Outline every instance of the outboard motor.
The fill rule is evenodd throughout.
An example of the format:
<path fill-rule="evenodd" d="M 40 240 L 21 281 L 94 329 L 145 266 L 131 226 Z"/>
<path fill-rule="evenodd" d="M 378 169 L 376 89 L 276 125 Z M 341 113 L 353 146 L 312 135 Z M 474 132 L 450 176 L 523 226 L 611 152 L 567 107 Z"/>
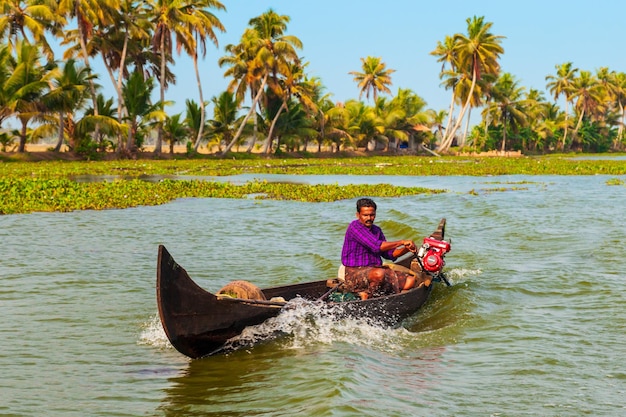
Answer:
<path fill-rule="evenodd" d="M 417 253 L 418 258 L 424 271 L 426 271 L 432 274 L 438 274 L 443 268 L 445 264 L 444 258 L 445 254 L 451 250 L 450 243 L 443 240 L 439 240 L 429 237 L 423 239 L 423 244 L 420 248 Z"/>

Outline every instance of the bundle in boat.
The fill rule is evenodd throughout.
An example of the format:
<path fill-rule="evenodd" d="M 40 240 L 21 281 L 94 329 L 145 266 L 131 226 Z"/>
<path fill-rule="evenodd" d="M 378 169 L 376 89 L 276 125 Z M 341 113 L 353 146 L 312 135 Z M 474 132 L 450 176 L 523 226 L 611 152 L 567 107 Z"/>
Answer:
<path fill-rule="evenodd" d="M 224 296 L 234 298 L 250 300 L 267 300 L 263 292 L 260 288 L 253 284 L 247 281 L 241 280 L 237 280 L 229 283 L 220 289 L 217 293 L 218 296 Z"/>

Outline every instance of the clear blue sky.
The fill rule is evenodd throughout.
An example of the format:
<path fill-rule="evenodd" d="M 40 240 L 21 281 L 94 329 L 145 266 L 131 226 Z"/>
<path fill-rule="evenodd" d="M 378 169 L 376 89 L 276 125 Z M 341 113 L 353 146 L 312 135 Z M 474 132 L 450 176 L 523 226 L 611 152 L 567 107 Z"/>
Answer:
<path fill-rule="evenodd" d="M 505 52 L 501 59 L 502 71 L 512 73 L 524 87 L 545 90 L 545 75 L 555 74 L 555 65 L 570 61 L 579 69 L 594 71 L 602 65 L 619 72 L 626 72 L 626 57 L 623 44 L 626 3 L 622 0 L 571 1 L 555 0 L 508 1 L 504 0 L 451 0 L 445 1 L 393 0 L 383 1 L 361 0 L 238 0 L 234 1 L 222 0 L 228 11 L 216 13 L 228 31 L 219 35 L 219 49 L 209 45 L 206 57 L 200 67 L 205 101 L 224 91 L 228 81 L 223 78 L 224 68 L 219 68 L 217 62 L 227 44 L 238 42 L 250 19 L 272 8 L 275 12 L 291 17 L 287 33 L 298 37 L 304 43 L 300 55 L 309 62 L 308 75 L 320 77 L 335 102 L 358 97 L 359 91 L 349 71 L 361 71 L 361 58 L 378 55 L 394 72 L 392 78 L 394 95 L 398 88 L 409 88 L 427 101 L 428 107 L 436 110 L 447 109 L 451 93 L 440 86 L 439 74 L 441 66 L 430 53 L 445 36 L 466 32 L 466 19 L 475 15 L 493 23 L 492 33 L 506 37 L 502 42 Z M 185 98 L 199 100 L 191 60 L 183 56 L 176 56 L 177 84 L 166 91 L 166 98 L 177 102 L 168 112 L 184 112 Z M 97 68 L 100 73 L 100 83 L 112 92 L 109 79 L 105 72 Z"/>

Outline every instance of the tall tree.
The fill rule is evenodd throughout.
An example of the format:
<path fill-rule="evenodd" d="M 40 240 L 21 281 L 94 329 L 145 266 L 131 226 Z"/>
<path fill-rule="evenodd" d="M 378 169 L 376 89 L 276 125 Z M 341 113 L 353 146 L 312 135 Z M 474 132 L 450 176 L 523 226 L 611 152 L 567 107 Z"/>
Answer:
<path fill-rule="evenodd" d="M 48 111 L 57 113 L 58 117 L 58 139 L 54 151 L 59 152 L 64 141 L 65 125 L 65 119 L 67 115 L 81 109 L 85 103 L 90 98 L 89 91 L 89 81 L 96 78 L 85 66 L 78 66 L 74 59 L 67 60 L 58 75 L 53 78 L 51 83 L 52 87 L 48 93 L 42 97 L 42 101 Z"/>
<path fill-rule="evenodd" d="M 216 140 L 218 146 L 218 150 L 221 150 L 221 143 L 230 143 L 233 137 L 238 119 L 237 114 L 239 107 L 239 102 L 234 93 L 226 91 L 216 97 L 212 97 L 213 109 L 213 119 L 209 120 L 208 137 Z"/>
<path fill-rule="evenodd" d="M 274 10 L 270 9 L 258 17 L 252 18 L 249 22 L 253 33 L 246 32 L 243 47 L 246 51 L 245 56 L 249 65 L 256 70 L 261 79 L 260 86 L 253 100 L 249 111 L 231 142 L 227 145 L 222 154 L 227 153 L 238 139 L 242 132 L 245 124 L 254 111 L 261 97 L 266 84 L 278 89 L 278 80 L 288 62 L 293 62 L 299 59 L 296 49 L 302 49 L 302 43 L 297 37 L 286 34 L 288 24 L 290 20 L 289 16 L 277 14 Z"/>
<path fill-rule="evenodd" d="M 572 62 L 567 62 L 556 66 L 556 75 L 550 75 L 546 76 L 548 90 L 553 96 L 555 103 L 562 94 L 565 99 L 565 125 L 561 145 L 561 149 L 565 149 L 565 144 L 567 140 L 568 128 L 568 122 L 569 112 L 568 107 L 573 98 L 574 90 L 574 80 L 578 71 L 578 68 L 573 68 Z"/>
<path fill-rule="evenodd" d="M 578 114 L 578 120 L 573 132 L 576 135 L 582 124 L 583 118 L 588 114 L 591 118 L 602 103 L 604 91 L 602 86 L 594 75 L 589 71 L 581 71 L 578 77 L 574 79 L 573 86 L 573 97 L 576 101 L 575 108 Z"/>
<path fill-rule="evenodd" d="M 486 109 L 491 115 L 492 120 L 501 125 L 503 134 L 501 146 L 501 152 L 505 152 L 506 148 L 507 133 L 509 129 L 515 132 L 522 126 L 526 125 L 526 117 L 523 100 L 525 89 L 519 86 L 517 80 L 509 73 L 504 73 L 497 80 L 493 88 L 493 101 L 490 106 Z"/>
<path fill-rule="evenodd" d="M 160 60 L 160 69 L 157 75 L 160 86 L 160 105 L 165 106 L 165 92 L 168 87 L 169 81 L 167 77 L 167 63 L 173 59 L 173 35 L 176 39 L 177 48 L 183 48 L 186 50 L 195 50 L 195 43 L 192 30 L 189 23 L 193 21 L 187 12 L 189 6 L 187 1 L 183 0 L 154 0 L 151 4 L 153 8 L 152 16 L 152 21 L 154 25 L 154 33 L 152 39 L 152 48 L 155 53 L 159 54 Z M 157 125 L 157 137 L 154 149 L 155 154 L 161 153 L 163 137 L 163 126 Z M 162 106 L 161 111 L 165 112 Z"/>
<path fill-rule="evenodd" d="M 224 76 L 232 79 L 229 83 L 227 88 L 229 92 L 234 92 L 239 103 L 243 102 L 248 91 L 250 94 L 250 100 L 254 102 L 263 77 L 263 63 L 257 58 L 256 54 L 259 36 L 255 30 L 249 28 L 244 31 L 239 44 L 230 44 L 225 47 L 227 54 L 219 59 L 218 63 L 220 67 L 226 66 L 230 67 L 225 71 Z M 253 112 L 254 118 L 254 128 L 252 134 L 252 138 L 249 145 L 248 152 L 251 152 L 257 140 L 258 128 L 257 114 L 252 107 L 249 112 Z M 260 101 L 257 100 L 257 104 L 260 112 Z"/>
<path fill-rule="evenodd" d="M 20 131 L 20 140 L 17 152 L 24 152 L 27 139 L 28 123 L 33 119 L 42 115 L 44 111 L 41 99 L 48 90 L 50 81 L 56 74 L 55 66 L 51 63 L 45 66 L 41 64 L 42 58 L 38 48 L 25 42 L 19 42 L 16 49 L 17 55 L 12 73 L 5 83 L 10 95 L 7 99 L 8 112 L 15 115 L 22 124 Z"/>
<path fill-rule="evenodd" d="M 164 131 L 164 139 L 169 145 L 169 150 L 170 154 L 174 154 L 174 145 L 183 141 L 187 139 L 189 132 L 188 128 L 181 118 L 181 114 L 176 114 L 166 118 L 164 125 L 163 123 Z"/>
<path fill-rule="evenodd" d="M 444 140 L 444 132 L 449 132 L 453 118 L 456 99 L 456 86 L 462 79 L 462 73 L 457 71 L 459 63 L 457 53 L 455 49 L 455 41 L 454 37 L 447 35 L 444 39 L 443 43 L 438 41 L 435 49 L 430 54 L 438 57 L 437 61 L 442 63 L 440 78 L 444 80 L 442 83 L 445 88 L 452 90 L 452 93 L 445 128 L 438 129 L 440 136 L 440 141 Z"/>
<path fill-rule="evenodd" d="M 225 28 L 219 19 L 212 13 L 207 10 L 210 8 L 220 10 L 226 10 L 223 4 L 216 0 L 202 0 L 186 10 L 193 19 L 189 23 L 191 31 L 195 39 L 195 48 L 186 52 L 193 58 L 195 74 L 198 87 L 201 116 L 200 129 L 197 133 L 193 150 L 197 151 L 202 137 L 205 123 L 205 108 L 202 87 L 198 65 L 198 56 L 199 52 L 204 58 L 206 55 L 206 40 L 210 40 L 217 48 L 219 45 L 215 29 L 225 33 Z"/>
<path fill-rule="evenodd" d="M 166 117 L 163 107 L 160 103 L 151 104 L 151 95 L 154 88 L 153 79 L 144 80 L 143 75 L 138 72 L 133 72 L 124 86 L 123 90 L 124 102 L 126 103 L 127 111 L 126 119 L 129 125 L 126 149 L 132 152 L 137 148 L 137 137 L 147 125 L 157 122 L 160 124 L 165 121 Z"/>
<path fill-rule="evenodd" d="M 360 100 L 364 92 L 368 101 L 371 92 L 374 104 L 377 100 L 379 93 L 384 93 L 391 94 L 391 90 L 388 87 L 392 85 L 391 74 L 396 71 L 393 69 L 387 69 L 386 65 L 380 57 L 373 57 L 369 56 L 366 58 L 361 58 L 362 66 L 362 72 L 354 71 L 349 72 L 349 74 L 354 76 L 354 81 L 358 83 L 358 88 L 360 89 L 359 98 Z"/>
<path fill-rule="evenodd" d="M 49 61 L 54 59 L 54 53 L 50 45 L 46 36 L 46 30 L 54 35 L 60 35 L 60 29 L 66 22 L 62 15 L 57 12 L 57 3 L 52 1 L 34 1 L 26 2 L 22 0 L 0 0 L 0 40 L 6 37 L 9 46 L 14 50 L 19 40 L 35 45 L 39 45 Z M 27 32 L 30 32 L 32 39 L 29 38 Z"/>
<path fill-rule="evenodd" d="M 467 75 L 471 82 L 466 98 L 459 115 L 453 127 L 446 133 L 446 137 L 440 146 L 438 151 L 444 151 L 449 148 L 466 112 L 469 108 L 474 97 L 474 90 L 479 81 L 487 74 L 497 77 L 500 71 L 499 58 L 504 51 L 501 42 L 504 37 L 490 33 L 493 23 L 484 21 L 484 17 L 479 17 L 467 18 L 467 35 L 457 33 L 454 37 L 454 50 L 459 62 L 458 69 Z"/>
<path fill-rule="evenodd" d="M 71 36 L 71 31 L 66 32 L 66 42 L 75 39 L 80 46 L 81 57 L 87 70 L 91 72 L 91 68 L 90 59 L 91 53 L 87 45 L 90 39 L 92 39 L 94 34 L 94 28 L 98 26 L 105 26 L 114 23 L 112 16 L 112 11 L 119 10 L 120 6 L 119 0 L 59 0 L 58 5 L 58 14 L 62 16 L 76 19 L 77 25 L 77 36 Z M 93 102 L 94 116 L 99 116 L 98 107 L 96 85 L 92 80 L 90 83 L 91 95 Z M 98 134 L 98 129 L 96 126 L 96 137 Z"/>

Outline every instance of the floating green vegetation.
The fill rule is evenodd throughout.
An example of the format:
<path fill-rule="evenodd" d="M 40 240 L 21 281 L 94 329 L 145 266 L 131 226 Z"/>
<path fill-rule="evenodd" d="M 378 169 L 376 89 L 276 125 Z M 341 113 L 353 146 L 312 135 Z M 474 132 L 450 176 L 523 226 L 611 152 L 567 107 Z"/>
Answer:
<path fill-rule="evenodd" d="M 419 156 L 375 156 L 371 157 L 337 158 L 231 159 L 131 160 L 99 161 L 52 161 L 30 162 L 0 162 L 0 178 L 70 178 L 83 175 L 112 175 L 122 177 L 136 177 L 147 175 L 223 176 L 229 175 L 265 173 L 299 175 L 405 175 L 409 176 L 452 175 L 475 176 L 517 175 L 626 175 L 626 165 L 623 160 L 574 159 L 566 156 L 503 158 L 473 157 L 444 157 L 440 158 Z"/>
<path fill-rule="evenodd" d="M 607 179 L 606 184 L 610 186 L 621 185 L 625 185 L 625 181 L 621 179 L 617 178 L 612 178 L 608 180 Z"/>
<path fill-rule="evenodd" d="M 25 213 L 43 211 L 47 212 L 54 211 L 64 212 L 89 209 L 96 210 L 163 204 L 178 198 L 193 197 L 218 198 L 246 198 L 250 196 L 261 199 L 293 200 L 307 202 L 327 202 L 358 197 L 365 195 L 376 197 L 392 197 L 430 193 L 442 193 L 446 190 L 434 190 L 418 187 L 397 187 L 386 184 L 366 185 L 313 185 L 270 183 L 259 181 L 238 185 L 222 182 L 178 180 L 165 180 L 155 183 L 135 179 L 106 182 L 80 183 L 65 179 L 0 179 L 0 195 L 4 196 L 0 202 L 0 214 Z"/>

